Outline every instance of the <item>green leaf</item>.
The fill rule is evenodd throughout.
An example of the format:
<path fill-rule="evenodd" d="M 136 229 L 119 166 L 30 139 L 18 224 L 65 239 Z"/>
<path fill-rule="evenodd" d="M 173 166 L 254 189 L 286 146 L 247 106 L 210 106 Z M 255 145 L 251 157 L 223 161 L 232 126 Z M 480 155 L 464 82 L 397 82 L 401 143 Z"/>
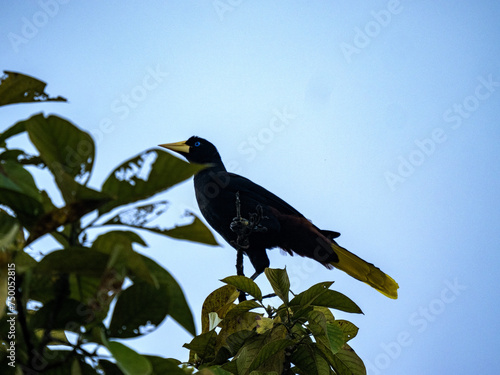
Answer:
<path fill-rule="evenodd" d="M 86 363 L 84 357 L 71 350 L 52 350 L 46 347 L 45 346 L 43 360 L 36 360 L 30 365 L 38 369 L 36 370 L 25 370 L 24 374 L 65 375 L 72 374 L 79 375 L 88 375 L 95 374 L 91 366 Z M 19 375 L 24 373 L 20 368 L 21 359 L 16 356 L 16 367 L 15 372 L 8 372 L 10 367 L 5 364 L 2 368 L 2 375 Z M 77 369 L 82 372 L 73 373 Z M 2 364 L 8 362 L 2 360 Z"/>
<path fill-rule="evenodd" d="M 251 372 L 257 369 L 266 361 L 275 355 L 279 352 L 290 346 L 294 343 L 292 340 L 286 339 L 279 339 L 267 343 L 262 347 L 258 354 L 253 360 L 247 372 Z"/>
<path fill-rule="evenodd" d="M 30 76 L 10 71 L 3 71 L 4 75 L 0 78 L 0 106 L 11 104 L 32 102 L 53 101 L 68 101 L 64 98 L 59 96 L 55 98 L 51 98 L 45 92 L 46 83 L 40 80 Z"/>
<path fill-rule="evenodd" d="M 243 346 L 239 352 L 236 358 L 237 373 L 240 374 L 246 374 L 254 358 L 253 353 L 254 355 L 253 351 L 250 351 L 247 346 Z"/>
<path fill-rule="evenodd" d="M 2 187 L 3 183 L 0 176 L 0 203 L 8 207 L 14 211 L 19 221 L 28 228 L 32 226 L 43 212 L 43 208 L 40 202 L 20 192 L 7 188 Z"/>
<path fill-rule="evenodd" d="M 209 313 L 215 312 L 218 314 L 219 318 L 224 319 L 228 311 L 235 306 L 233 303 L 238 297 L 239 293 L 234 286 L 226 285 L 222 287 L 217 289 L 211 293 L 206 298 L 202 306 L 201 318 L 202 322 L 202 332 L 208 332 L 209 328 Z"/>
<path fill-rule="evenodd" d="M 236 360 L 231 360 L 233 361 L 226 362 L 225 364 L 221 365 L 221 369 L 230 373 L 231 374 L 238 374 L 238 369 L 237 365 Z"/>
<path fill-rule="evenodd" d="M 193 221 L 188 224 L 175 226 L 174 228 L 164 229 L 157 227 L 146 226 L 147 223 L 155 219 L 166 211 L 168 202 L 164 201 L 160 201 L 155 203 L 136 207 L 121 212 L 102 225 L 126 225 L 134 228 L 141 229 L 178 239 L 202 243 L 212 245 L 219 245 L 212 233 L 198 217 L 190 212 L 186 212 L 185 216 L 193 217 Z"/>
<path fill-rule="evenodd" d="M 154 203 L 149 204 L 135 207 L 121 211 L 103 224 L 104 225 L 124 225 L 138 227 L 142 228 L 148 223 L 156 219 L 168 210 L 169 201 L 159 201 Z"/>
<path fill-rule="evenodd" d="M 70 294 L 70 298 L 80 301 L 86 304 L 93 303 L 99 291 L 102 286 L 101 284 L 102 282 L 101 277 L 96 277 L 82 276 L 75 274 L 71 274 L 69 277 Z"/>
<path fill-rule="evenodd" d="M 34 269 L 37 274 L 46 275 L 53 273 L 74 273 L 87 276 L 100 277 L 106 269 L 109 261 L 109 256 L 101 252 L 87 248 L 80 248 L 77 247 L 53 251 L 44 257 L 37 265 Z"/>
<path fill-rule="evenodd" d="M 29 228 L 43 212 L 44 208 L 41 202 L 42 198 L 37 188 L 31 175 L 21 166 L 12 161 L 8 161 L 0 164 L 0 204 L 4 204 L 13 210 L 21 223 Z"/>
<path fill-rule="evenodd" d="M 104 370 L 105 375 L 123 375 L 123 373 L 116 364 L 110 361 L 106 360 L 100 359 L 98 363 L 101 370 Z"/>
<path fill-rule="evenodd" d="M 137 156 L 128 160 L 116 168 L 105 181 L 102 187 L 102 191 L 114 197 L 116 199 L 103 207 L 99 211 L 101 215 L 118 206 L 134 202 L 148 198 L 173 186 L 185 180 L 198 171 L 204 168 L 204 166 L 187 163 L 178 158 L 158 149 L 150 149 L 143 152 Z"/>
<path fill-rule="evenodd" d="M 32 155 L 28 154 L 22 150 L 16 149 L 8 149 L 1 153 L 0 154 L 0 161 L 12 161 L 20 165 L 25 166 L 35 166 L 41 169 L 42 168 L 46 167 L 42 159 L 37 155 Z M 1 145 L 0 143 L 0 147 L 4 147 Z"/>
<path fill-rule="evenodd" d="M 233 333 L 226 337 L 225 343 L 229 347 L 230 351 L 233 356 L 238 352 L 247 340 L 251 337 L 256 335 L 255 331 L 249 330 L 240 330 Z"/>
<path fill-rule="evenodd" d="M 225 316 L 225 319 L 235 319 L 239 315 L 256 308 L 263 307 L 259 303 L 253 300 L 246 300 L 248 301 L 243 301 L 239 303 L 229 310 Z"/>
<path fill-rule="evenodd" d="M 339 326 L 343 332 L 344 336 L 344 342 L 347 342 L 356 336 L 358 332 L 358 327 L 351 322 L 344 320 L 339 320 L 335 321 L 339 324 Z"/>
<path fill-rule="evenodd" d="M 215 349 L 217 337 L 217 333 L 213 330 L 208 332 L 201 334 L 193 338 L 191 342 L 182 346 L 186 348 L 197 354 L 203 360 L 208 362 L 215 357 Z"/>
<path fill-rule="evenodd" d="M 259 301 L 262 300 L 262 293 L 260 289 L 256 283 L 251 279 L 247 277 L 240 275 L 236 275 L 234 276 L 230 276 L 220 280 L 225 283 L 233 286 L 242 291 L 247 293 Z"/>
<path fill-rule="evenodd" d="M 200 375 L 233 375 L 234 373 L 235 372 L 230 372 L 225 370 L 218 365 L 214 366 L 206 367 L 202 369 L 197 373 L 195 374 Z"/>
<path fill-rule="evenodd" d="M 320 312 L 315 310 L 311 310 L 307 315 L 307 317 L 309 324 L 309 328 L 315 337 L 322 336 L 320 335 L 326 336 L 327 333 L 326 326 L 327 325 L 326 318 L 323 313 Z"/>
<path fill-rule="evenodd" d="M 81 130 L 68 121 L 59 117 L 55 116 L 44 117 L 43 114 L 37 114 L 25 121 L 25 125 L 31 140 L 38 150 L 42 159 L 56 177 L 56 181 L 60 187 L 61 181 L 58 173 L 63 172 L 72 177 L 83 180 L 89 177 L 92 169 L 95 153 L 93 140 L 89 134 Z"/>
<path fill-rule="evenodd" d="M 0 164 L 0 169 L 1 173 L 8 177 L 17 187 L 20 191 L 29 196 L 35 199 L 40 202 L 42 201 L 41 193 L 36 185 L 33 177 L 30 172 L 21 165 L 15 161 L 7 160 Z"/>
<path fill-rule="evenodd" d="M 187 375 L 179 366 L 180 362 L 173 359 L 147 355 L 146 357 L 150 362 L 153 368 L 153 374 L 158 374 L 179 375 Z"/>
<path fill-rule="evenodd" d="M 312 286 L 308 289 L 306 291 L 302 292 L 297 295 L 290 301 L 290 305 L 293 306 L 295 305 L 308 306 L 321 294 L 331 286 L 334 282 L 322 282 Z"/>
<path fill-rule="evenodd" d="M 330 375 L 330 367 L 326 361 L 321 354 L 318 348 L 312 343 L 310 344 L 302 344 L 298 345 L 291 355 L 290 359 L 292 363 L 296 365 L 301 371 L 300 373 L 311 375 Z"/>
<path fill-rule="evenodd" d="M 323 282 L 312 286 L 307 290 L 294 297 L 290 302 L 290 306 L 299 306 L 303 309 L 309 306 L 322 306 L 352 313 L 362 313 L 361 309 L 350 299 L 346 296 L 339 292 L 328 289 L 332 284 L 334 282 Z"/>
<path fill-rule="evenodd" d="M 246 337 L 246 331 L 252 331 L 256 332 L 256 329 L 258 324 L 258 320 L 262 318 L 262 314 L 260 314 L 253 312 L 247 312 L 240 314 L 234 319 L 225 319 L 218 325 L 221 329 L 219 333 L 218 340 L 223 346 L 227 339 L 234 334 L 238 334 L 244 332 L 243 336 Z M 266 335 L 257 335 L 260 337 L 264 337 Z"/>
<path fill-rule="evenodd" d="M 111 231 L 98 236 L 92 245 L 92 249 L 110 255 L 110 263 L 107 267 L 116 267 L 117 269 L 130 271 L 133 275 L 153 285 L 158 286 L 157 282 L 145 264 L 141 255 L 133 250 L 133 243 L 137 243 L 143 246 L 147 245 L 140 236 L 134 232 L 128 231 Z"/>
<path fill-rule="evenodd" d="M 312 310 L 307 314 L 308 320 L 308 326 L 314 337 L 316 343 L 317 349 L 321 351 L 323 355 L 329 363 L 333 362 L 333 356 L 334 352 L 332 351 L 331 342 L 328 335 L 327 321 L 325 315 L 320 311 L 316 310 Z M 343 335 L 340 332 L 340 338 L 342 339 Z M 345 343 L 341 341 L 340 346 L 341 346 Z"/>
<path fill-rule="evenodd" d="M 13 250 L 18 250 L 24 240 L 24 235 L 20 223 L 13 217 L 6 212 L 0 208 L 0 251 Z"/>
<path fill-rule="evenodd" d="M 106 343 L 108 349 L 113 356 L 117 362 L 118 367 L 127 375 L 147 375 L 152 374 L 152 366 L 148 359 L 144 356 L 139 354 L 130 348 L 121 343 L 114 341 L 110 341 Z"/>
<path fill-rule="evenodd" d="M 343 348 L 334 356 L 334 360 L 333 367 L 338 375 L 366 375 L 366 369 L 363 362 L 359 357 L 349 345 L 345 344 Z"/>
<path fill-rule="evenodd" d="M 313 310 L 321 312 L 325 317 L 327 323 L 332 323 L 336 321 L 334 316 L 329 308 L 321 306 L 315 306 L 314 305 Z"/>
<path fill-rule="evenodd" d="M 219 245 L 211 231 L 205 225 L 195 214 L 187 211 L 185 215 L 193 218 L 192 222 L 188 224 L 176 226 L 170 229 L 160 229 L 154 228 L 144 227 L 142 228 L 153 232 L 171 237 L 176 239 L 185 240 L 206 244 L 215 246 Z"/>
<path fill-rule="evenodd" d="M 34 314 L 30 321 L 30 325 L 31 329 L 43 328 L 44 329 L 49 328 L 52 330 L 65 330 L 80 333 L 80 326 L 86 325 L 85 324 L 90 315 L 84 312 L 89 311 L 85 305 L 78 301 L 64 298 L 60 301 L 51 300 L 47 303 Z"/>
<path fill-rule="evenodd" d="M 93 246 L 94 247 L 104 252 L 108 253 L 112 253 L 114 244 L 118 243 L 122 245 L 122 247 L 131 248 L 133 243 L 139 244 L 143 246 L 147 246 L 146 242 L 136 233 L 131 231 L 110 231 L 112 232 L 107 232 L 101 235 L 94 241 Z"/>
<path fill-rule="evenodd" d="M 164 286 L 167 290 L 165 298 L 169 298 L 169 315 L 186 330 L 194 336 L 196 332 L 193 316 L 185 298 L 183 291 L 175 279 L 171 276 L 169 272 L 164 269 L 155 262 L 146 256 L 140 255 L 143 261 L 150 273 L 152 278 L 157 281 L 161 291 Z"/>
<path fill-rule="evenodd" d="M 11 137 L 26 131 L 26 129 L 24 121 L 22 121 L 15 124 L 6 130 L 2 133 L 0 133 L 0 146 L 7 139 Z"/>
<path fill-rule="evenodd" d="M 16 149 L 11 149 L 13 150 L 7 150 L 1 153 L 0 154 L 0 161 L 13 161 L 18 162 L 20 157 L 28 155 L 24 153 L 24 151 Z M 1 139 L 1 135 L 0 133 L 0 137 Z M 0 143 L 0 147 L 2 147 L 1 145 Z"/>
<path fill-rule="evenodd" d="M 156 288 L 150 284 L 138 282 L 132 285 L 120 293 L 114 309 L 108 333 L 108 337 L 125 338 L 129 338 L 139 336 L 143 334 L 148 333 L 157 328 L 158 326 L 167 316 L 169 303 L 168 292 L 165 287 Z"/>
<path fill-rule="evenodd" d="M 27 290 L 28 294 L 27 298 L 43 303 L 47 303 L 55 298 L 55 293 L 54 288 L 55 280 L 57 280 L 52 273 L 48 274 L 40 273 L 36 273 L 36 264 L 33 268 L 33 273 L 29 272 L 27 275 L 29 283 L 29 290 Z M 16 257 L 16 261 L 17 259 L 20 257 Z M 16 270 L 17 272 L 17 265 Z"/>
<path fill-rule="evenodd" d="M 337 322 L 333 323 L 326 323 L 326 327 L 328 339 L 330 343 L 330 348 L 332 353 L 335 354 L 339 351 L 346 342 L 344 333 L 339 324 Z"/>
<path fill-rule="evenodd" d="M 289 300 L 289 296 L 290 282 L 287 274 L 286 269 L 277 269 L 265 268 L 265 274 L 269 281 L 275 293 L 285 304 L 287 307 Z"/>
<path fill-rule="evenodd" d="M 23 250 L 15 253 L 16 272 L 20 273 L 21 274 L 32 270 L 32 268 L 36 266 L 38 263 L 33 257 L 28 254 Z"/>
<path fill-rule="evenodd" d="M 286 329 L 277 329 L 278 335 L 273 338 L 273 332 L 263 335 L 257 335 L 247 340 L 235 357 L 237 366 L 238 374 L 247 375 L 254 370 L 258 369 L 258 370 L 263 372 L 270 371 L 277 371 L 280 375 L 283 371 L 284 356 L 285 357 L 283 349 L 288 346 L 290 342 L 283 342 L 282 339 L 284 334 L 286 334 Z"/>
<path fill-rule="evenodd" d="M 363 314 L 362 310 L 349 298 L 343 294 L 339 292 L 332 290 L 326 290 L 316 298 L 310 303 L 315 306 L 323 306 L 351 313 L 358 313 Z"/>

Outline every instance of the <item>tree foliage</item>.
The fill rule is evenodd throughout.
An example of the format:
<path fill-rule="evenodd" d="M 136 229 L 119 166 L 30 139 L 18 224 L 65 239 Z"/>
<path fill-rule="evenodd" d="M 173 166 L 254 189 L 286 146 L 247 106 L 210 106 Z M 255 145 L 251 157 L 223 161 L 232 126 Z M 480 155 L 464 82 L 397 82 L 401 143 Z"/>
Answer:
<path fill-rule="evenodd" d="M 29 373 L 79 374 L 94 373 L 97 368 L 109 373 L 142 374 L 153 373 L 154 366 L 148 358 L 137 353 L 117 340 L 139 336 L 152 332 L 168 315 L 189 332 L 195 335 L 195 324 L 183 292 L 171 274 L 152 260 L 136 251 L 137 246 L 148 246 L 140 235 L 141 231 L 152 231 L 161 235 L 213 245 L 217 244 L 209 229 L 191 212 L 192 221 L 172 228 L 160 228 L 148 224 L 167 210 L 167 202 L 163 201 L 130 206 L 166 190 L 192 176 L 199 168 L 157 149 L 147 150 L 116 167 L 98 189 L 89 187 L 95 156 L 95 145 L 90 135 L 67 120 L 54 115 L 46 116 L 40 113 L 13 125 L 0 134 L 0 270 L 2 282 L 0 298 L 5 301 L 0 310 L 2 341 L 2 363 L 7 371 L 11 369 L 8 349 L 14 341 L 17 370 Z M 50 99 L 44 91 L 45 83 L 21 74 L 6 72 L 0 86 L 0 105 Z M 51 196 L 34 178 L 41 173 L 52 175 L 63 201 L 56 206 L 57 196 Z M 35 155 L 9 147 L 11 137 L 25 134 L 37 151 Z M 57 243 L 50 249 L 36 250 L 38 243 Z M 105 348 L 112 358 L 104 359 L 101 348 Z M 42 241 L 45 236 L 52 236 L 56 241 Z M 10 331 L 10 318 L 15 318 L 14 328 Z M 12 331 L 12 336 L 2 334 Z"/>
<path fill-rule="evenodd" d="M 231 276 L 222 280 L 226 285 L 211 293 L 204 302 L 202 313 L 202 333 L 185 345 L 190 351 L 190 363 L 200 370 L 200 374 L 235 374 L 239 375 L 278 374 L 289 374 L 326 375 L 333 374 L 352 375 L 365 374 L 366 370 L 361 360 L 347 343 L 357 335 L 358 328 L 348 321 L 335 319 L 330 309 L 335 309 L 351 313 L 362 313 L 359 307 L 345 295 L 330 289 L 333 282 L 325 282 L 317 284 L 289 299 L 290 285 L 286 270 L 267 268 L 265 274 L 281 304 L 277 308 L 264 303 L 265 299 L 258 285 L 252 280 L 243 276 Z M 235 303 L 241 290 L 254 298 L 239 303 Z"/>
<path fill-rule="evenodd" d="M 99 188 L 89 186 L 95 160 L 95 145 L 90 135 L 64 118 L 39 113 L 0 132 L 0 300 L 7 302 L 0 307 L 0 366 L 5 374 L 155 374 L 343 374 L 365 374 L 363 363 L 347 343 L 357 334 L 357 327 L 344 320 L 336 320 L 329 309 L 361 314 L 359 307 L 347 297 L 330 289 L 331 282 L 320 283 L 290 298 L 290 284 L 285 270 L 267 269 L 266 276 L 281 304 L 276 308 L 265 304 L 266 297 L 254 281 L 243 276 L 230 276 L 222 280 L 226 284 L 207 296 L 202 308 L 202 332 L 196 336 L 194 320 L 181 287 L 167 270 L 136 250 L 147 245 L 141 234 L 149 232 L 173 238 L 213 245 L 217 243 L 211 232 L 195 214 L 189 212 L 192 222 L 164 229 L 150 223 L 168 210 L 167 201 L 143 202 L 187 179 L 203 167 L 189 164 L 158 149 L 149 149 L 122 163 L 113 170 Z M 169 316 L 195 337 L 184 346 L 190 351 L 189 362 L 138 353 L 124 343 L 122 339 L 137 338 L 156 329 Z M 0 105 L 66 99 L 59 97 L 52 100 L 45 92 L 45 82 L 17 73 L 6 72 L 0 83 Z M 11 137 L 26 136 L 36 149 L 36 155 L 9 146 Z M 40 186 L 40 174 L 52 176 L 60 197 Z M 241 291 L 253 298 L 240 303 L 235 302 Z"/>

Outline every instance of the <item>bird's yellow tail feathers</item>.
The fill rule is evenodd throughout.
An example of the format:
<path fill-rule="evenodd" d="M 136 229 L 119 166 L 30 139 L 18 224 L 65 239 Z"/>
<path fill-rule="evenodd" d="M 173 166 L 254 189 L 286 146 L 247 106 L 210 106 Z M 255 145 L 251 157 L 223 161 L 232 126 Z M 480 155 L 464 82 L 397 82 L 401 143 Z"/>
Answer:
<path fill-rule="evenodd" d="M 399 288 L 398 284 L 394 280 L 372 264 L 367 262 L 333 242 L 331 245 L 332 248 L 339 258 L 339 262 L 330 262 L 331 265 L 345 272 L 351 276 L 371 286 L 386 296 L 393 299 L 397 299 L 397 289 Z"/>

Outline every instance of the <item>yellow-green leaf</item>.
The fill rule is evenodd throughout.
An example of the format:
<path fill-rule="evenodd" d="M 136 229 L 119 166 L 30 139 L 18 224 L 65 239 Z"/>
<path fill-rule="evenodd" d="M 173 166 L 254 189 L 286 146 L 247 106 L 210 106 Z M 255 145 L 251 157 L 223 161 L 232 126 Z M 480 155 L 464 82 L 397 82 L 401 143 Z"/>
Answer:
<path fill-rule="evenodd" d="M 126 161 L 119 166 L 111 173 L 102 186 L 102 191 L 112 196 L 115 200 L 100 208 L 100 214 L 105 213 L 116 207 L 148 198 L 173 186 L 185 180 L 190 177 L 196 172 L 204 168 L 204 166 L 187 163 L 180 159 L 168 153 L 158 149 L 149 149 L 134 157 Z"/>
<path fill-rule="evenodd" d="M 170 273 L 151 259 L 139 254 L 150 273 L 152 278 L 157 282 L 160 287 L 166 287 L 169 300 L 169 315 L 191 334 L 195 336 L 195 326 L 193 316 L 182 290 L 178 283 Z"/>
<path fill-rule="evenodd" d="M 94 160 L 95 153 L 93 140 L 89 134 L 81 130 L 68 121 L 57 116 L 50 116 L 46 117 L 42 114 L 38 114 L 33 116 L 24 122 L 31 141 L 36 147 L 40 153 L 41 158 L 50 169 L 59 183 L 58 175 L 61 171 L 67 174 L 73 178 L 77 177 L 81 179 L 88 178 L 91 172 Z"/>
<path fill-rule="evenodd" d="M 204 333 L 209 331 L 209 314 L 215 311 L 218 315 L 223 320 L 228 310 L 234 306 L 233 302 L 238 298 L 239 293 L 234 286 L 226 285 L 222 287 L 217 289 L 208 295 L 203 304 L 202 309 L 201 315 L 202 323 L 202 332 Z"/>
<path fill-rule="evenodd" d="M 193 212 L 186 212 L 185 215 L 194 219 L 188 224 L 177 225 L 172 228 L 162 228 L 155 226 L 148 226 L 147 223 L 155 219 L 166 211 L 168 202 L 164 201 L 160 201 L 155 203 L 139 206 L 119 212 L 119 213 L 107 221 L 102 225 L 125 225 L 129 227 L 140 229 L 167 236 L 173 238 L 192 241 L 212 245 L 218 245 L 217 241 L 212 233 L 198 217 Z"/>
<path fill-rule="evenodd" d="M 266 268 L 265 271 L 266 276 L 271 284 L 272 287 L 277 296 L 285 303 L 285 306 L 287 306 L 289 301 L 289 296 L 290 282 L 287 274 L 286 269 L 276 269 Z"/>
<path fill-rule="evenodd" d="M 11 104 L 32 102 L 53 101 L 61 101 L 66 102 L 67 100 L 59 95 L 57 98 L 50 97 L 45 92 L 46 83 L 36 78 L 20 73 L 9 71 L 3 71 L 4 75 L 0 78 L 0 106 Z"/>
<path fill-rule="evenodd" d="M 345 344 L 343 348 L 334 356 L 334 361 L 333 366 L 337 374 L 342 375 L 366 375 L 366 369 L 363 362 L 360 358 L 348 344 Z"/>
<path fill-rule="evenodd" d="M 129 375 L 148 375 L 152 374 L 152 368 L 151 364 L 148 359 L 144 356 L 139 354 L 130 348 L 121 343 L 112 341 L 107 342 L 107 347 L 110 352 L 116 360 L 118 366 L 124 374 Z"/>
<path fill-rule="evenodd" d="M 114 309 L 109 328 L 108 336 L 120 338 L 129 338 L 138 336 L 153 331 L 167 317 L 170 300 L 170 296 L 168 296 L 168 291 L 164 286 L 156 288 L 150 284 L 139 282 L 132 285 L 120 293 Z"/>
<path fill-rule="evenodd" d="M 262 300 L 262 293 L 260 289 L 256 283 L 251 279 L 247 277 L 240 275 L 236 275 L 234 276 L 230 276 L 220 280 L 225 283 L 233 286 L 242 291 L 247 293 L 253 297 L 258 300 Z"/>

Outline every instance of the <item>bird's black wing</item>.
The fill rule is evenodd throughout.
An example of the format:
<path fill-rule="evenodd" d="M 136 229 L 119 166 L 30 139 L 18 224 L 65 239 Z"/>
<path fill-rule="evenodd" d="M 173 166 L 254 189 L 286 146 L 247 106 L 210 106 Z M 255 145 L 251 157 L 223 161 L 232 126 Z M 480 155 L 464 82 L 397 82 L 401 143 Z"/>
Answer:
<path fill-rule="evenodd" d="M 279 211 L 281 214 L 294 216 L 300 218 L 306 218 L 302 214 L 289 204 L 271 192 L 250 180 L 242 176 L 232 173 L 228 173 L 230 180 L 228 188 L 234 192 L 239 191 L 243 198 L 245 196 L 260 203 L 260 204 L 269 206 Z M 328 238 L 332 240 L 340 236 L 340 232 L 317 229 Z"/>
<path fill-rule="evenodd" d="M 228 173 L 230 178 L 228 187 L 225 187 L 235 192 L 239 191 L 241 195 L 252 199 L 263 205 L 267 205 L 276 209 L 283 214 L 304 217 L 301 213 L 282 199 L 266 189 L 250 180 L 242 176 L 232 173 Z"/>

